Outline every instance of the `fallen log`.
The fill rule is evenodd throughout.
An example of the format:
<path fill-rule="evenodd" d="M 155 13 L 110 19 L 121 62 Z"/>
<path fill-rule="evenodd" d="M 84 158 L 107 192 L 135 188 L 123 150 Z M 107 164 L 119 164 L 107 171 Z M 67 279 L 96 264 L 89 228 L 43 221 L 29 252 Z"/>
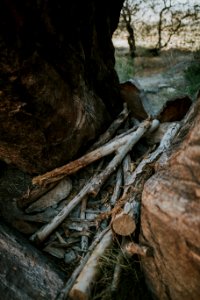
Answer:
<path fill-rule="evenodd" d="M 119 165 L 128 152 L 131 150 L 134 145 L 143 135 L 150 127 L 156 127 L 160 124 L 155 120 L 153 121 L 145 121 L 139 126 L 137 130 L 128 136 L 129 140 L 126 136 L 126 142 L 124 146 L 119 149 L 117 154 L 103 171 L 98 175 L 93 177 L 82 189 L 69 204 L 64 207 L 49 223 L 39 230 L 33 235 L 31 236 L 31 240 L 39 242 L 43 242 L 47 238 L 51 232 L 57 228 L 69 214 L 84 197 L 89 194 L 96 195 L 103 184 L 112 173 Z"/>
<path fill-rule="evenodd" d="M 65 278 L 65 274 L 59 270 L 56 266 L 39 251 L 27 242 L 24 237 L 9 228 L 2 223 L 0 223 L 0 268 L 1 269 L 0 276 L 0 292 L 2 299 L 10 299 L 14 300 L 29 299 L 36 299 L 41 300 L 56 299 L 57 294 L 63 287 Z"/>

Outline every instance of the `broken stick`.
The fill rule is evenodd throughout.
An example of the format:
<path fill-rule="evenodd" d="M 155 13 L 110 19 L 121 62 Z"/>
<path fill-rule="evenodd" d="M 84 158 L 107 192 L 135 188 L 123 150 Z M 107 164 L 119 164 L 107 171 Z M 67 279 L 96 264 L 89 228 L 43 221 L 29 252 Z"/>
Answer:
<path fill-rule="evenodd" d="M 124 122 L 127 118 L 129 114 L 129 112 L 127 108 L 127 106 L 125 103 L 123 111 L 120 113 L 116 120 L 113 121 L 113 122 L 106 131 L 106 132 L 101 135 L 98 141 L 91 146 L 89 150 L 91 151 L 101 146 L 109 141 L 113 136 L 117 130 Z"/>
<path fill-rule="evenodd" d="M 125 245 L 123 248 L 124 253 L 128 256 L 129 256 L 129 257 L 134 255 L 135 254 L 142 256 L 149 257 L 153 255 L 153 250 L 149 247 L 137 244 L 133 242 L 130 242 L 126 244 Z"/>

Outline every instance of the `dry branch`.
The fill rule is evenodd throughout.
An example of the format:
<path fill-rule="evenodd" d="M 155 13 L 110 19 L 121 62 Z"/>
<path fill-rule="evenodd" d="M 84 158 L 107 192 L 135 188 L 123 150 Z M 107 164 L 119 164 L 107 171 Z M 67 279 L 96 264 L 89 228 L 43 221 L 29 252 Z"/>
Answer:
<path fill-rule="evenodd" d="M 36 212 L 40 212 L 51 206 L 56 205 L 62 200 L 66 198 L 70 193 L 72 189 L 72 183 L 70 179 L 69 178 L 65 178 L 57 184 L 54 188 L 49 191 L 35 202 L 26 209 L 26 212 L 29 213 Z"/>
<path fill-rule="evenodd" d="M 54 169 L 54 170 L 38 176 L 33 178 L 32 183 L 35 185 L 47 185 L 53 182 L 60 180 L 64 177 L 68 175 L 72 174 L 91 163 L 114 152 L 121 146 L 125 145 L 129 140 L 135 133 L 135 131 L 125 135 L 124 135 L 120 138 L 116 138 L 112 141 L 101 147 L 85 155 L 80 158 L 65 165 L 59 168 Z M 143 127 L 147 130 L 150 125 L 150 121 L 146 121 L 142 123 L 144 125 L 139 126 L 139 130 Z M 153 124 L 157 124 L 156 123 L 155 119 Z"/>
<path fill-rule="evenodd" d="M 144 172 L 145 167 L 150 164 L 155 162 L 163 152 L 169 148 L 174 137 L 177 133 L 181 125 L 173 122 L 164 135 L 158 148 L 146 158 L 141 161 L 141 162 L 132 174 L 128 177 L 128 181 L 126 186 L 125 186 L 122 198 L 126 199 L 126 203 L 123 210 L 118 213 L 117 215 L 113 215 L 112 222 L 112 228 L 115 233 L 123 236 L 127 236 L 133 233 L 136 228 L 135 219 L 134 217 L 136 213 L 135 210 L 135 198 L 129 195 L 129 190 L 131 185 L 135 185 L 138 177 L 140 175 Z M 144 177 L 149 177 L 148 173 L 146 173 Z"/>
<path fill-rule="evenodd" d="M 69 293 L 81 271 L 82 271 L 84 267 L 88 261 L 93 251 L 103 238 L 105 234 L 109 233 L 110 235 L 111 231 L 109 228 L 107 228 L 101 232 L 96 234 L 95 238 L 94 238 L 92 243 L 89 248 L 86 255 L 83 257 L 79 265 L 73 272 L 70 277 L 70 278 L 67 282 L 64 287 L 59 294 L 56 299 L 58 300 L 62 300 L 67 299 Z M 112 235 L 111 238 L 112 240 Z"/>
<path fill-rule="evenodd" d="M 121 167 L 119 167 L 117 173 L 116 178 L 116 182 L 113 193 L 110 200 L 110 205 L 113 206 L 114 206 L 120 195 L 120 193 L 122 185 L 122 171 Z"/>
<path fill-rule="evenodd" d="M 171 145 L 171 143 L 176 135 L 180 128 L 180 124 L 178 123 L 172 123 L 170 127 L 167 130 L 162 139 L 158 148 L 145 159 L 143 159 L 136 169 L 132 174 L 129 179 L 129 180 L 128 184 L 131 185 L 135 182 L 137 176 L 143 172 L 145 167 L 149 164 L 150 164 L 156 161 L 162 153 L 168 149 Z M 126 189 L 130 188 L 127 185 Z"/>
<path fill-rule="evenodd" d="M 75 284 L 71 290 L 69 294 L 71 299 L 74 300 L 88 300 L 90 296 L 91 290 L 94 283 L 97 279 L 100 271 L 98 267 L 100 258 L 105 254 L 105 252 L 109 247 L 112 243 L 112 233 L 110 229 L 104 236 L 100 242 L 96 247 L 93 252 L 82 271 L 77 279 Z"/>
<path fill-rule="evenodd" d="M 81 212 L 80 217 L 83 221 L 86 217 L 86 213 L 87 201 L 87 197 L 83 198 L 81 206 Z M 84 252 L 85 251 L 88 249 L 88 236 L 83 235 L 81 238 L 81 248 Z M 86 231 L 88 229 L 87 226 L 84 226 L 84 230 Z"/>
<path fill-rule="evenodd" d="M 129 135 L 127 140 L 126 136 L 126 142 L 123 147 L 120 147 L 116 155 L 108 165 L 105 170 L 104 170 L 98 175 L 93 177 L 93 179 L 86 184 L 74 199 L 59 212 L 59 214 L 54 217 L 49 224 L 46 225 L 35 233 L 31 238 L 31 240 L 36 240 L 40 242 L 44 241 L 52 231 L 56 229 L 83 198 L 87 195 L 90 194 L 96 195 L 103 184 L 112 173 L 119 165 L 128 152 L 131 150 L 134 145 L 143 135 L 150 127 L 158 126 L 159 123 L 155 121 L 145 121 L 139 126 L 137 130 Z"/>
<path fill-rule="evenodd" d="M 125 106 L 123 110 L 119 115 L 116 120 L 114 120 L 112 124 L 109 127 L 105 133 L 101 135 L 98 141 L 92 145 L 89 150 L 91 151 L 101 146 L 109 141 L 113 136 L 117 130 L 124 122 L 127 118 L 129 113 L 127 107 L 127 105 L 123 105 Z"/>

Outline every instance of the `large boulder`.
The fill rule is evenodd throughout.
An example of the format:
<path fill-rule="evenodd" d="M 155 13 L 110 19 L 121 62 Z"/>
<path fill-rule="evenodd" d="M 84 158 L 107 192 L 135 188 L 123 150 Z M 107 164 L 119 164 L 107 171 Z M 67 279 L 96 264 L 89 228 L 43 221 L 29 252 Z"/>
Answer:
<path fill-rule="evenodd" d="M 142 258 L 142 265 L 148 285 L 152 292 L 155 299 L 170 300 L 195 300 L 200 299 L 200 226 L 200 112 L 200 96 L 198 101 L 192 108 L 170 152 L 164 155 L 157 165 L 155 174 L 147 182 L 144 189 L 142 199 L 141 227 L 140 242 L 153 248 L 154 256 L 150 258 Z"/>
<path fill-rule="evenodd" d="M 114 50 L 111 40 L 112 34 L 117 26 L 119 15 L 123 0 L 111 1 L 67 1 L 63 0 L 53 1 L 32 1 L 2 0 L 0 4 L 0 118 L 1 125 L 0 130 L 0 160 L 14 164 L 23 170 L 30 173 L 40 173 L 61 165 L 76 156 L 79 151 L 99 134 L 119 112 L 122 107 L 119 94 L 118 78 L 114 70 Z"/>

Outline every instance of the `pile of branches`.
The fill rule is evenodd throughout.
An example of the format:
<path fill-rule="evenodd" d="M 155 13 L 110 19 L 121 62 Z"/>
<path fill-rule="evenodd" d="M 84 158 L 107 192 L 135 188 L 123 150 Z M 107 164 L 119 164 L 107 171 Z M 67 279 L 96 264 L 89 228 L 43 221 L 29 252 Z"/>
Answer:
<path fill-rule="evenodd" d="M 139 218 L 142 192 L 144 184 L 153 172 L 155 163 L 164 152 L 169 148 L 181 125 L 181 122 L 165 122 L 161 124 L 158 118 L 148 118 L 140 122 L 131 116 L 126 106 L 121 113 L 108 129 L 88 151 L 85 155 L 63 166 L 33 178 L 32 182 L 33 186 L 18 201 L 18 206 L 24 210 L 24 220 L 41 224 L 29 239 L 46 252 L 64 261 L 67 266 L 73 266 L 73 270 L 65 286 L 60 292 L 57 299 L 66 299 L 69 295 L 70 299 L 89 299 L 93 285 L 99 276 L 99 265 L 100 259 L 113 244 L 115 239 L 120 239 L 118 262 L 125 256 L 130 257 L 135 254 L 145 256 L 153 255 L 152 250 L 145 245 L 139 245 L 134 238 L 135 232 L 139 224 Z M 111 290 L 116 291 L 118 287 L 120 275 L 120 265 L 116 263 Z"/>

